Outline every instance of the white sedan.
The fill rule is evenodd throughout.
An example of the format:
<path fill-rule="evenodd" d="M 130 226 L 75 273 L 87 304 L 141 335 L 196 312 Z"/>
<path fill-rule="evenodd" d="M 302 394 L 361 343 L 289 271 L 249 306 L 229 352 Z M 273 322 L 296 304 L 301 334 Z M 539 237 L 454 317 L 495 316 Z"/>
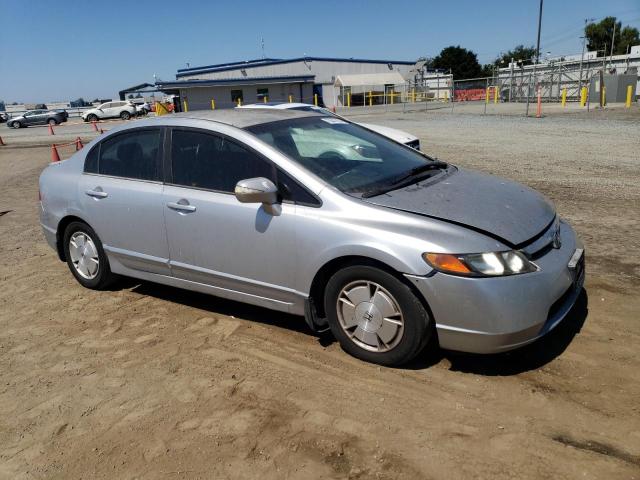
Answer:
<path fill-rule="evenodd" d="M 362 123 L 357 124 L 389 138 L 399 143 L 404 144 L 417 150 L 420 150 L 420 142 L 418 138 L 406 132 L 389 127 L 372 124 Z M 340 116 L 325 108 L 303 103 L 272 102 L 249 104 L 236 107 L 242 109 L 248 108 L 253 109 L 259 108 L 274 109 L 285 109 L 303 111 L 315 111 L 340 118 Z"/>

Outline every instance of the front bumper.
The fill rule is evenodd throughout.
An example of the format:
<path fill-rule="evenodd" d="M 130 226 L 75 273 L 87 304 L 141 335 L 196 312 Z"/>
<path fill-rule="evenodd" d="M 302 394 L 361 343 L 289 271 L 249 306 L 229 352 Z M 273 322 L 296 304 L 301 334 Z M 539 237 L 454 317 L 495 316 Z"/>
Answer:
<path fill-rule="evenodd" d="M 491 278 L 470 278 L 438 273 L 428 277 L 405 275 L 422 294 L 429 305 L 436 323 L 439 342 L 442 348 L 473 353 L 494 353 L 510 350 L 530 343 L 549 332 L 562 321 L 575 303 L 581 291 L 584 280 L 584 268 L 569 268 L 568 264 L 575 252 L 584 247 L 570 226 L 562 221 L 560 228 L 562 244 L 559 249 L 552 249 L 534 261 L 541 269 L 535 273 Z"/>

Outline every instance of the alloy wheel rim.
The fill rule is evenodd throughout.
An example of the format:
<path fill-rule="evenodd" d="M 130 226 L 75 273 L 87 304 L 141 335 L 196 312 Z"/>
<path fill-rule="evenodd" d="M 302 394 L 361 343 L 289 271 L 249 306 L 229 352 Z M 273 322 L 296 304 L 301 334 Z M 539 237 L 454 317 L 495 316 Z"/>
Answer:
<path fill-rule="evenodd" d="M 69 252 L 72 263 L 77 273 L 82 277 L 89 280 L 93 279 L 97 276 L 99 269 L 99 258 L 96 246 L 92 239 L 84 232 L 78 231 L 73 234 L 69 241 Z"/>
<path fill-rule="evenodd" d="M 351 341 L 365 350 L 380 353 L 389 351 L 396 347 L 402 338 L 404 331 L 404 318 L 398 303 L 390 292 L 376 282 L 360 280 L 349 283 L 343 287 L 338 296 L 337 305 L 337 314 L 340 325 Z"/>

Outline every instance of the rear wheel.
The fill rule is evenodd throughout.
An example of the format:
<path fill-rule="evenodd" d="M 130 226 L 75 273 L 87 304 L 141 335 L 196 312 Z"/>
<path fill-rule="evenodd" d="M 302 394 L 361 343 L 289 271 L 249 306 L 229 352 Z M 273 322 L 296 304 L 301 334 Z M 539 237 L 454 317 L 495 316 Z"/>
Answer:
<path fill-rule="evenodd" d="M 123 120 L 128 120 L 131 118 L 131 114 L 127 111 L 122 111 L 120 115 L 120 118 Z"/>
<path fill-rule="evenodd" d="M 391 366 L 400 365 L 411 360 L 423 349 L 430 337 L 432 330 L 431 319 L 425 308 L 410 288 L 395 276 L 383 270 L 371 266 L 355 265 L 340 270 L 329 280 L 325 295 L 325 309 L 332 332 L 346 352 L 365 361 Z"/>
<path fill-rule="evenodd" d="M 104 252 L 101 242 L 94 230 L 86 224 L 81 222 L 73 222 L 66 228 L 63 241 L 65 257 L 70 270 L 79 283 L 87 288 L 101 290 L 111 284 L 115 277 L 111 272 L 108 260 Z"/>

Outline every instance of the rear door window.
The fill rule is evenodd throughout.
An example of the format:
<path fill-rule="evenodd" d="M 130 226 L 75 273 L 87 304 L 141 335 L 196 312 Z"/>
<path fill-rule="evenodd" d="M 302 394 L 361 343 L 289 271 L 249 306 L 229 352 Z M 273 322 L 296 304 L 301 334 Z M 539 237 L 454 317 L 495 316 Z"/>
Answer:
<path fill-rule="evenodd" d="M 111 176 L 142 180 L 157 181 L 161 180 L 160 157 L 162 130 L 158 128 L 151 129 L 142 129 L 117 135 L 103 141 L 89 153 L 85 161 L 85 172 Z"/>

